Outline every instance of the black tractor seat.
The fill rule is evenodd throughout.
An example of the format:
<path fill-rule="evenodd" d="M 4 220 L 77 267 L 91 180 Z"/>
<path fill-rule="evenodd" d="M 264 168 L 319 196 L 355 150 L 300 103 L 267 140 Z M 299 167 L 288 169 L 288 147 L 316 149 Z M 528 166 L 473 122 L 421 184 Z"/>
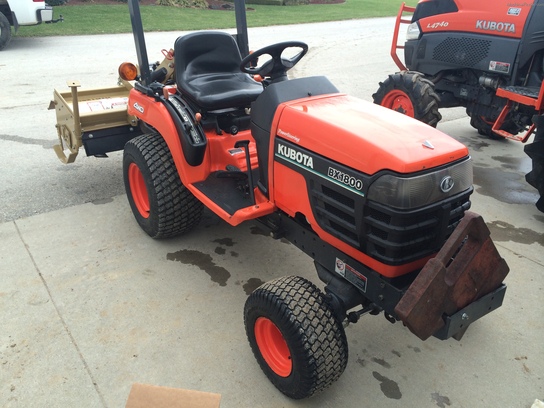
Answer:
<path fill-rule="evenodd" d="M 248 107 L 263 91 L 262 85 L 254 80 L 247 74 L 240 72 L 241 57 L 239 49 L 233 37 L 225 32 L 206 31 L 189 34 L 178 38 L 175 43 L 175 71 L 178 90 L 193 103 L 198 107 L 206 111 L 213 111 L 230 108 L 241 108 Z"/>

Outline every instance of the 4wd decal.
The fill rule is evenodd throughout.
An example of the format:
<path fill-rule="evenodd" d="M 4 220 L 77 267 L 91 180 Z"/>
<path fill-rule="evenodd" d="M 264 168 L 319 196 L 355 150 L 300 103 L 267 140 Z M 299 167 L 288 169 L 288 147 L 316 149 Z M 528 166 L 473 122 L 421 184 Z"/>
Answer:
<path fill-rule="evenodd" d="M 476 29 L 492 31 L 512 33 L 516 32 L 515 28 L 515 24 L 511 23 L 503 22 L 498 22 L 483 20 L 477 20 L 476 25 Z"/>

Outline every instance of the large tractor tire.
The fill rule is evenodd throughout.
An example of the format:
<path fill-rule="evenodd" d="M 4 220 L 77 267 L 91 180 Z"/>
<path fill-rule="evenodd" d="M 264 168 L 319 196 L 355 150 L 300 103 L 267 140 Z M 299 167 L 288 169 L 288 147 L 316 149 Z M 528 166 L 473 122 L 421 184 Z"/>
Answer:
<path fill-rule="evenodd" d="M 544 116 L 534 117 L 533 120 L 537 126 L 537 130 L 535 134 L 534 141 L 524 147 L 524 151 L 532 160 L 532 170 L 526 174 L 526 180 L 529 184 L 537 189 L 540 195 L 540 197 L 536 204 L 539 211 L 544 212 Z"/>
<path fill-rule="evenodd" d="M 135 137 L 124 146 L 123 169 L 126 194 L 133 213 L 140 227 L 152 238 L 170 238 L 186 232 L 199 223 L 203 210 L 203 206 L 182 183 L 166 143 L 159 133 Z"/>
<path fill-rule="evenodd" d="M 0 50 L 4 49 L 10 42 L 12 37 L 11 28 L 10 22 L 4 14 L 0 12 Z"/>
<path fill-rule="evenodd" d="M 407 71 L 392 74 L 383 82 L 379 82 L 379 89 L 373 95 L 374 104 L 375 103 L 388 108 L 415 118 L 435 128 L 442 117 L 439 111 L 439 97 L 434 90 L 434 84 L 419 73 Z"/>
<path fill-rule="evenodd" d="M 347 365 L 348 357 L 348 347 L 344 330 L 324 296 L 316 286 L 302 277 L 290 276 L 280 278 L 264 284 L 255 290 L 247 299 L 244 311 L 244 318 L 246 333 L 253 352 L 261 368 L 273 384 L 283 393 L 294 400 L 308 397 L 326 388 L 339 378 Z"/>

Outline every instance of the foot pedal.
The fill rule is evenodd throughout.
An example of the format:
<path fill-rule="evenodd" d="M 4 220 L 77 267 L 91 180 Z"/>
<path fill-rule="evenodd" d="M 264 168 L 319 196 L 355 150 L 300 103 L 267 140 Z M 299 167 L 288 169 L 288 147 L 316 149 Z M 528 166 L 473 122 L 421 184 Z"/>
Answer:
<path fill-rule="evenodd" d="M 238 180 L 247 180 L 248 177 L 246 173 L 242 172 L 240 169 L 233 165 L 226 165 L 226 170 L 217 172 L 216 175 L 217 178 L 228 178 Z"/>

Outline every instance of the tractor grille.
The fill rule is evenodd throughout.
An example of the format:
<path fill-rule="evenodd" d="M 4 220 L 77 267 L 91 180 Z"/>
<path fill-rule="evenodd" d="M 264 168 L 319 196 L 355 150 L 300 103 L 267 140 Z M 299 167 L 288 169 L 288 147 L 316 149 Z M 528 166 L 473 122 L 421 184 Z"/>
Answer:
<path fill-rule="evenodd" d="M 491 41 L 478 39 L 466 38 L 448 38 L 442 42 L 433 50 L 433 60 L 440 61 L 452 64 L 456 64 L 465 67 L 472 67 L 474 66 L 487 57 L 491 45 Z"/>
<path fill-rule="evenodd" d="M 355 200 L 350 197 L 324 185 L 320 184 L 317 189 L 312 190 L 312 196 L 315 214 L 320 226 L 330 233 L 355 247 L 360 248 L 358 231 Z"/>
<path fill-rule="evenodd" d="M 310 191 L 314 213 L 319 224 L 324 230 L 383 263 L 391 265 L 399 265 L 419 259 L 437 252 L 449 237 L 470 205 L 469 197 L 472 191 L 467 191 L 440 202 L 415 210 L 399 210 L 366 200 L 359 196 L 353 196 L 344 189 L 322 183 L 320 179 L 312 179 Z"/>
<path fill-rule="evenodd" d="M 364 213 L 364 224 L 367 232 L 366 237 L 365 253 L 388 264 L 401 264 L 427 256 L 438 251 L 453 232 L 463 216 L 465 211 L 470 208 L 469 191 L 449 199 L 415 211 L 399 211 L 371 202 L 367 203 Z"/>

